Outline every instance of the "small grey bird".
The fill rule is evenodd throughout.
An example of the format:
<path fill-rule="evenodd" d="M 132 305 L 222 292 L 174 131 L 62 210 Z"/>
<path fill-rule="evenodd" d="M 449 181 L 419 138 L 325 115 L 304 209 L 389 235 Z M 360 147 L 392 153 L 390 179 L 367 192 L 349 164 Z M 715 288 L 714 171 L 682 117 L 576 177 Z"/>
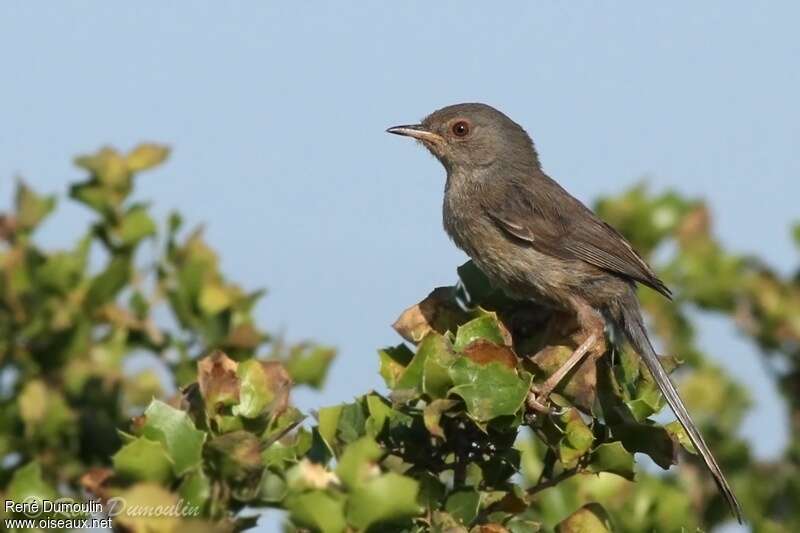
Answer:
<path fill-rule="evenodd" d="M 443 209 L 444 228 L 457 246 L 467 253 L 492 282 L 513 298 L 532 299 L 556 309 L 574 312 L 583 335 L 583 341 L 566 362 L 527 400 L 530 408 L 545 412 L 547 397 L 569 371 L 585 357 L 598 358 L 606 352 L 605 322 L 624 333 L 633 349 L 640 355 L 740 523 L 743 514 L 736 497 L 663 367 L 647 336 L 635 290 L 636 283 L 641 283 L 670 298 L 671 292 L 624 237 L 543 172 L 533 142 L 524 129 L 498 110 L 481 103 L 464 103 L 443 108 L 431 114 L 419 124 L 391 127 L 387 132 L 417 139 L 443 164 L 447 173 Z"/>

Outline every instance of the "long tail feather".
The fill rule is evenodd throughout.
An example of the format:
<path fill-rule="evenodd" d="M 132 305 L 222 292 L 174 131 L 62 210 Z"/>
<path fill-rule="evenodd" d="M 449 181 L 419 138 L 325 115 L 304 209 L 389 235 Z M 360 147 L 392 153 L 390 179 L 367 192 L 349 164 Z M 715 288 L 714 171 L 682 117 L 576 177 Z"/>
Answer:
<path fill-rule="evenodd" d="M 719 489 L 739 522 L 743 523 L 742 509 L 732 489 L 711 452 L 689 414 L 673 383 L 664 369 L 648 338 L 641 316 L 637 308 L 623 307 L 622 312 L 624 324 L 624 331 L 633 349 L 640 355 L 665 397 L 667 402 L 711 473 Z"/>

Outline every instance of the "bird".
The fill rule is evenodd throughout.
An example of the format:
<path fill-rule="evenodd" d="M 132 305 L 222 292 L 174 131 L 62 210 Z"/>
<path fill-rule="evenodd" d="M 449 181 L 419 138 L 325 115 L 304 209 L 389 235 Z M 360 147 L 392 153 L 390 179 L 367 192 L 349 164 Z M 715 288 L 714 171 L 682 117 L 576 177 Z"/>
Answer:
<path fill-rule="evenodd" d="M 419 123 L 389 127 L 386 132 L 416 139 L 440 161 L 446 171 L 443 206 L 443 228 L 457 246 L 467 254 L 495 286 L 513 298 L 533 300 L 550 308 L 574 314 L 581 333 L 579 345 L 565 363 L 550 376 L 540 388 L 530 393 L 527 403 L 531 409 L 547 412 L 546 398 L 572 368 L 586 358 L 599 359 L 607 350 L 606 327 L 620 332 L 643 361 L 709 471 L 737 520 L 743 522 L 741 506 L 712 453 L 692 419 L 649 339 L 636 292 L 636 284 L 642 284 L 671 299 L 671 291 L 621 233 L 600 218 L 543 171 L 535 145 L 526 131 L 501 111 L 482 103 L 460 103 L 436 110 Z"/>

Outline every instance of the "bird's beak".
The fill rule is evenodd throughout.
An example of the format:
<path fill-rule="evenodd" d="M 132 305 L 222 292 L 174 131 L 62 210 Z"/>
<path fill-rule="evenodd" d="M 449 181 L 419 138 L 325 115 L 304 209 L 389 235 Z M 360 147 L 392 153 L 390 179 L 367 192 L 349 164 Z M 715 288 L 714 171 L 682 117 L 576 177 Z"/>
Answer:
<path fill-rule="evenodd" d="M 393 134 L 411 137 L 423 141 L 427 141 L 436 144 L 441 144 L 444 140 L 440 135 L 431 131 L 422 125 L 418 124 L 419 125 L 407 125 L 395 126 L 387 129 L 386 131 Z"/>

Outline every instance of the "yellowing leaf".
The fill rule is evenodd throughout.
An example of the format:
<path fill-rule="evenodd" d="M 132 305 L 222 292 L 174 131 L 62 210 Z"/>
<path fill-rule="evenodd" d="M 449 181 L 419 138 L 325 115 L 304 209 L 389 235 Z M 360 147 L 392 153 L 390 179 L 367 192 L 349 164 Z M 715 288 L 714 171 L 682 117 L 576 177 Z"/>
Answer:
<path fill-rule="evenodd" d="M 201 308 L 206 314 L 211 315 L 217 314 L 231 305 L 233 300 L 230 291 L 225 287 L 218 283 L 208 283 L 202 287 L 199 302 Z"/>
<path fill-rule="evenodd" d="M 160 164 L 166 160 L 169 155 L 170 151 L 169 147 L 162 145 L 149 143 L 145 143 L 139 145 L 126 156 L 126 162 L 128 167 L 131 172 L 137 172 L 151 168 Z"/>

